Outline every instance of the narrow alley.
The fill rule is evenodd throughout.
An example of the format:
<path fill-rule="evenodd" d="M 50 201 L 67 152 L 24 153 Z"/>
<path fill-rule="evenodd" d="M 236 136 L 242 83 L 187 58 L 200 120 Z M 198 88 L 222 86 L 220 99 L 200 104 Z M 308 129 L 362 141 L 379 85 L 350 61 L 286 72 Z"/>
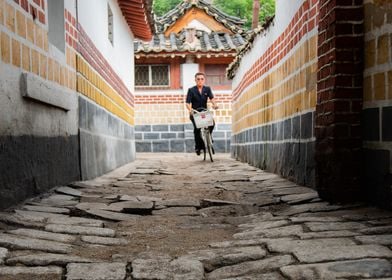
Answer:
<path fill-rule="evenodd" d="M 322 201 L 314 190 L 300 186 L 278 176 L 234 160 L 226 154 L 217 155 L 214 164 L 190 154 L 145 154 L 141 153 L 135 161 L 101 177 L 88 181 L 75 182 L 65 186 L 60 186 L 41 196 L 28 200 L 0 215 L 0 280 L 19 279 L 113 280 L 136 279 L 344 279 L 385 278 L 392 277 L 392 241 L 391 228 L 392 213 L 358 204 L 333 205 Z"/>

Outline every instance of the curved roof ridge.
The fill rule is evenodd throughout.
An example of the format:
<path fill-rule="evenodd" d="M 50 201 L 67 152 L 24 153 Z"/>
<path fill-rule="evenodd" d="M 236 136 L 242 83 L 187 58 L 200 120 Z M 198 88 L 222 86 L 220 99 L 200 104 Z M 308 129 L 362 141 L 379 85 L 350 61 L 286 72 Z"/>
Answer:
<path fill-rule="evenodd" d="M 210 4 L 202 0 L 192 1 L 184 0 L 164 15 L 160 17 L 156 17 L 156 23 L 155 27 L 157 32 L 165 32 L 168 28 L 174 24 L 176 20 L 182 16 L 189 10 L 194 7 L 196 7 L 204 11 L 211 16 L 216 20 L 234 33 L 243 33 L 244 29 L 243 27 L 245 20 L 239 18 L 234 16 L 229 15 L 216 8 Z"/>
<path fill-rule="evenodd" d="M 193 42 L 187 42 L 186 38 L 190 30 L 184 29 L 176 35 L 175 31 L 164 37 L 163 33 L 155 34 L 152 40 L 147 42 L 140 40 L 135 40 L 134 43 L 135 48 L 134 49 L 135 54 L 139 54 L 144 53 L 144 54 L 160 52 L 168 53 L 189 51 L 214 52 L 224 52 L 239 51 L 245 44 L 247 41 L 238 34 L 233 34 L 231 35 L 227 33 L 217 32 L 213 32 L 209 33 L 203 30 L 195 30 Z"/>

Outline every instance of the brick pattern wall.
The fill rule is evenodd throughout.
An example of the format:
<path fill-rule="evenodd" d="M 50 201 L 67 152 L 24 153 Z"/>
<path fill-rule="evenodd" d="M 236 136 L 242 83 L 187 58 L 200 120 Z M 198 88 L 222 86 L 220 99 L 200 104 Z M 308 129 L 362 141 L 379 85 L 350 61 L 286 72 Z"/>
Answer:
<path fill-rule="evenodd" d="M 182 91 L 162 93 L 139 93 L 135 98 L 135 108 L 136 124 L 135 129 L 136 151 L 143 152 L 194 152 L 193 127 L 189 119 L 189 115 L 185 105 L 185 96 Z M 230 148 L 231 126 L 231 94 L 227 93 L 215 93 L 214 96 L 221 109 L 214 112 L 215 120 L 217 124 L 216 128 L 213 133 L 215 150 L 218 152 L 228 152 Z"/>
<path fill-rule="evenodd" d="M 78 76 L 77 91 L 81 93 L 102 107 L 131 125 L 135 124 L 134 115 L 134 97 L 108 62 L 95 46 L 94 44 L 85 32 L 80 24 L 77 24 L 77 30 L 79 35 L 74 36 L 74 33 L 71 28 L 72 37 L 71 35 L 67 37 L 72 43 L 74 37 L 80 38 L 79 39 L 77 48 L 79 53 L 77 57 L 77 66 Z"/>
<path fill-rule="evenodd" d="M 240 160 L 248 162 L 253 165 L 282 175 L 304 185 L 314 186 L 314 133 L 313 129 L 316 100 L 317 44 L 317 18 L 318 10 L 317 1 L 304 1 L 285 29 L 280 31 L 279 36 L 261 53 L 252 53 L 255 62 L 243 73 L 233 92 L 233 121 L 232 156 Z M 279 27 L 279 21 L 274 25 Z M 264 34 L 260 34 L 261 39 Z"/>
<path fill-rule="evenodd" d="M 73 90 L 76 90 L 75 51 L 72 44 L 66 44 L 66 64 L 55 58 L 49 54 L 49 47 L 45 11 L 45 1 L 41 0 L 29 1 L 25 0 L 15 1 L 9 1 L 1 0 L 0 3 L 1 59 L 3 63 L 10 64 L 24 71 L 31 72 L 42 78 Z"/>
<path fill-rule="evenodd" d="M 362 104 L 363 46 L 363 9 L 362 0 L 344 1 L 320 0 L 320 13 L 318 45 L 318 68 L 316 122 L 316 174 L 317 189 L 321 197 L 328 200 L 351 201 L 360 198 L 361 148 L 361 131 L 360 120 Z"/>
<path fill-rule="evenodd" d="M 365 14 L 364 21 L 365 37 L 365 50 L 363 110 L 362 114 L 364 158 L 364 185 L 366 197 L 370 198 L 372 202 L 374 202 L 384 207 L 391 208 L 392 162 L 392 55 L 392 3 L 389 1 L 382 1 L 370 0 L 365 2 L 364 8 Z"/>

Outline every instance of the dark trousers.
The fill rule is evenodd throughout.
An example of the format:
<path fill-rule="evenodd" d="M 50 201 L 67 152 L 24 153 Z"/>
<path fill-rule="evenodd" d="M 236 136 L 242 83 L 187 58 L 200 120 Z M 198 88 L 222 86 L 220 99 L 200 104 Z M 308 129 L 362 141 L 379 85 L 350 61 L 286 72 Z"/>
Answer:
<path fill-rule="evenodd" d="M 204 143 L 201 137 L 200 128 L 197 128 L 194 120 L 193 115 L 190 115 L 190 119 L 192 122 L 194 129 L 195 148 L 195 150 L 204 150 Z M 215 120 L 213 126 L 209 126 L 210 133 L 212 136 L 212 131 L 213 131 L 215 124 Z"/>

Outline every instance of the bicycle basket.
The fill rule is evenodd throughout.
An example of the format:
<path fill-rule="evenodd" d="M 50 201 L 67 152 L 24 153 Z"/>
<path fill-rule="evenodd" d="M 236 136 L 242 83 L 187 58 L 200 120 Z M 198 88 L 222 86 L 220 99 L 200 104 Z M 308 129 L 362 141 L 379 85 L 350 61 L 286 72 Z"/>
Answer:
<path fill-rule="evenodd" d="M 213 116 L 212 112 L 208 111 L 204 111 L 193 115 L 196 127 L 199 128 L 207 127 L 209 126 L 213 126 Z"/>

